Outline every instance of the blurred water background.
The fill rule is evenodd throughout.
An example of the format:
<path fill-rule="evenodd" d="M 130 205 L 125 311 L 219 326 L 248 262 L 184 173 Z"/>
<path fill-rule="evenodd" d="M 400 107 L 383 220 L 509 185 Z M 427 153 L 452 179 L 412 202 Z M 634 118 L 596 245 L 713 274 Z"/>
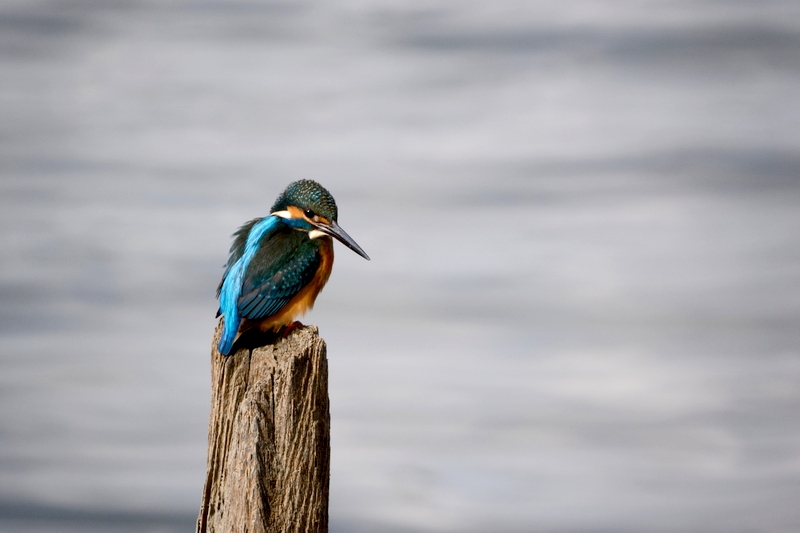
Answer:
<path fill-rule="evenodd" d="M 339 245 L 332 279 L 306 322 L 317 323 L 329 346 L 332 423 L 331 532 L 800 532 L 800 5 L 794 1 L 396 1 L 3 1 L 0 10 L 0 532 L 191 531 L 199 506 L 205 466 L 210 344 L 216 308 L 214 294 L 233 232 L 242 222 L 264 214 L 289 181 L 312 177 L 327 186 L 339 203 L 341 224 L 373 258 L 369 263 Z"/>

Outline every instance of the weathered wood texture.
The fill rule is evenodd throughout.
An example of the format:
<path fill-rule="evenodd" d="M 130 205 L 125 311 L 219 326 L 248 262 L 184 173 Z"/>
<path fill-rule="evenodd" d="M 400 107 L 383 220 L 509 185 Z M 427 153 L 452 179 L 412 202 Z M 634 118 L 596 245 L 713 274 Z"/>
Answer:
<path fill-rule="evenodd" d="M 243 348 L 227 358 L 215 349 L 222 329 L 218 325 L 212 344 L 212 398 L 209 428 L 207 474 L 197 528 L 197 533 L 327 533 L 330 453 L 329 437 L 330 431 L 326 347 L 315 326 L 298 327 L 286 337 L 272 344 L 251 349 Z"/>

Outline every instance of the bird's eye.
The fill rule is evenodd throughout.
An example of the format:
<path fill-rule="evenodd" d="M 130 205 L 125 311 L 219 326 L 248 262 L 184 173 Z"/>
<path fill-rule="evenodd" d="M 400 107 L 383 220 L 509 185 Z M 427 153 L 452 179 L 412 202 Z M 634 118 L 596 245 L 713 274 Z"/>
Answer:
<path fill-rule="evenodd" d="M 304 212 L 304 214 L 307 218 L 312 219 L 314 218 L 315 214 L 312 210 L 308 209 L 307 208 Z"/>

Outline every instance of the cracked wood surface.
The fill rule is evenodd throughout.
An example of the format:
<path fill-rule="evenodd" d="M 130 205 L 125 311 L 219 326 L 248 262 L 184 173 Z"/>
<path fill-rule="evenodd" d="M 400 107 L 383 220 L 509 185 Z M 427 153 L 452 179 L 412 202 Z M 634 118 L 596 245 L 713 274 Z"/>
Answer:
<path fill-rule="evenodd" d="M 212 391 L 208 446 L 207 473 L 196 533 L 282 533 L 287 532 L 326 533 L 328 529 L 328 502 L 330 455 L 330 422 L 327 384 L 328 374 L 325 342 L 319 337 L 316 326 L 298 327 L 286 337 L 267 345 L 251 348 L 241 348 L 229 357 L 221 355 L 216 348 L 222 328 L 218 325 L 213 338 L 211 355 Z"/>

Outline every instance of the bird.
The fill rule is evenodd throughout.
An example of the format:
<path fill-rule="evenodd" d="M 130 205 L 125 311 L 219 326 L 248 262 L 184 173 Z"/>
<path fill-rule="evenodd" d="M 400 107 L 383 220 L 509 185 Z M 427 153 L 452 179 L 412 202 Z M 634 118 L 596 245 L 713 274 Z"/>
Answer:
<path fill-rule="evenodd" d="M 286 332 L 297 323 L 293 321 L 310 309 L 329 278 L 333 264 L 333 239 L 337 240 L 365 259 L 370 260 L 369 256 L 338 224 L 338 210 L 334 198 L 323 186 L 313 180 L 303 179 L 292 183 L 278 196 L 268 216 L 251 220 L 240 227 L 234 234 L 225 271 L 217 289 L 219 304 L 217 316 L 223 316 L 223 330 L 218 343 L 218 351 L 224 355 L 230 355 L 235 341 L 242 332 L 258 327 L 261 331 Z"/>

